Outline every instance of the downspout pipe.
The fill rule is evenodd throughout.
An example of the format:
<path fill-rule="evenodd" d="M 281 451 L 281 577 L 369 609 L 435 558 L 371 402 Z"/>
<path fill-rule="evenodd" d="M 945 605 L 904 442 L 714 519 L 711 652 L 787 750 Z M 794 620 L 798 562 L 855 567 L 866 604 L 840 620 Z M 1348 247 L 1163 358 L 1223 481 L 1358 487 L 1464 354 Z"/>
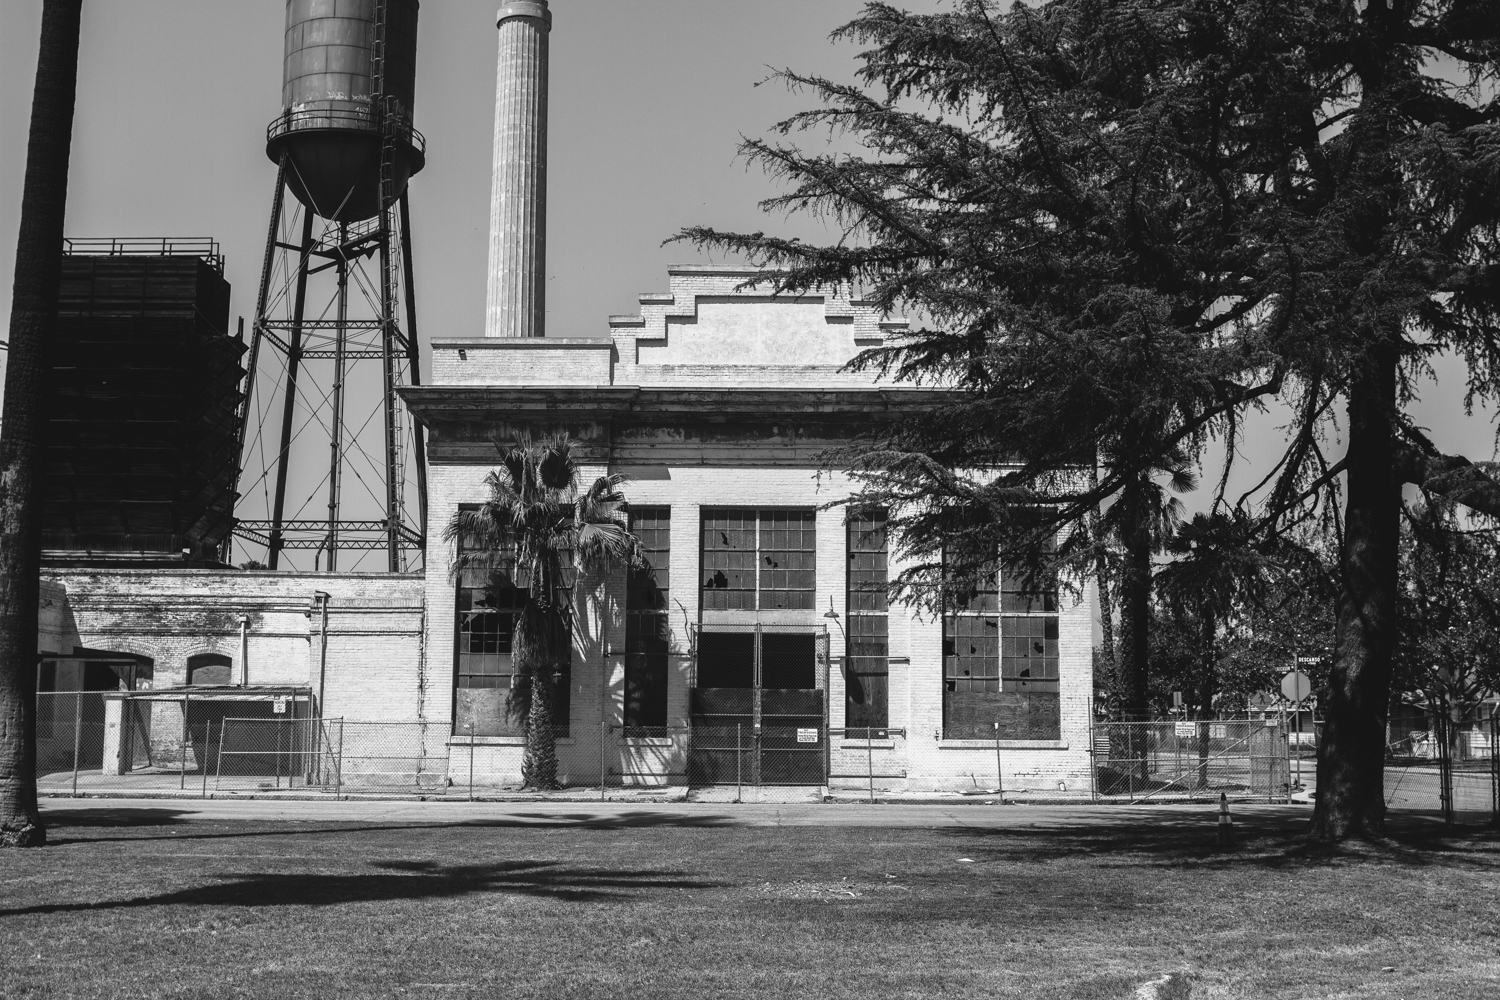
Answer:
<path fill-rule="evenodd" d="M 240 626 L 240 656 L 241 672 L 240 683 L 242 687 L 248 686 L 248 632 L 249 616 L 242 616 Z"/>
<path fill-rule="evenodd" d="M 314 596 L 320 608 L 320 644 L 317 683 L 317 718 L 322 719 L 324 715 L 324 699 L 327 653 L 328 615 L 329 593 L 316 590 Z"/>

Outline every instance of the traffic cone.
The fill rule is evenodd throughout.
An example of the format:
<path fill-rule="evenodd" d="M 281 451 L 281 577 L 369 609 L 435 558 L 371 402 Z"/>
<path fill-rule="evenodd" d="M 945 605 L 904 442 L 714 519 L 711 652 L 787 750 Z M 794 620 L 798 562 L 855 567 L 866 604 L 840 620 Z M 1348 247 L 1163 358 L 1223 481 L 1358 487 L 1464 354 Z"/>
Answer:
<path fill-rule="evenodd" d="M 1217 841 L 1219 846 L 1228 846 L 1234 844 L 1234 831 L 1226 794 L 1221 793 L 1217 832 Z"/>

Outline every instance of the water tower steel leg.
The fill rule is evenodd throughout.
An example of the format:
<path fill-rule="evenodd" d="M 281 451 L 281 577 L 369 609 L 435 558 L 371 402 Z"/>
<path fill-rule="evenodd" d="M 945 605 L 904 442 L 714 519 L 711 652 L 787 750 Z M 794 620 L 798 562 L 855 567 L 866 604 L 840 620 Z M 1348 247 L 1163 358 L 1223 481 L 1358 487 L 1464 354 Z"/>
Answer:
<path fill-rule="evenodd" d="M 418 340 L 415 303 L 412 240 L 407 194 L 403 191 L 399 201 L 399 217 L 401 233 L 406 320 L 406 342 L 409 366 L 408 374 L 410 385 L 420 385 L 420 348 Z M 427 477 L 425 457 L 425 442 L 421 425 L 414 422 L 412 427 L 413 439 L 413 458 L 417 479 L 419 512 L 418 527 L 424 549 L 427 535 Z"/>
<path fill-rule="evenodd" d="M 328 514 L 328 572 L 337 570 L 338 530 L 341 477 L 346 335 L 348 304 L 348 278 L 349 266 L 345 248 L 348 241 L 347 224 L 339 225 L 339 245 L 337 263 L 338 288 L 330 443 L 330 464 Z"/>
<path fill-rule="evenodd" d="M 386 477 L 386 537 L 389 572 L 401 571 L 400 556 L 401 483 L 398 478 L 395 378 L 395 325 L 393 311 L 394 285 L 390 202 L 387 197 L 389 189 L 389 153 L 386 154 L 381 179 L 380 237 L 379 250 L 382 285 L 381 290 L 381 329 L 383 377 L 383 411 Z"/>
<path fill-rule="evenodd" d="M 271 274 L 284 199 L 287 158 L 284 152 L 279 163 L 261 275 L 251 336 L 244 393 L 240 406 L 242 415 L 238 432 L 237 453 L 239 460 L 235 475 L 236 500 L 238 493 L 239 477 L 244 466 L 244 449 L 250 413 L 251 396 L 256 376 Z"/>
<path fill-rule="evenodd" d="M 292 327 L 288 349 L 283 411 L 268 558 L 268 569 L 277 570 L 283 543 L 283 519 L 285 498 L 299 369 L 302 353 L 302 332 L 309 264 L 313 244 L 312 235 L 313 213 L 305 210 L 294 300 Z"/>

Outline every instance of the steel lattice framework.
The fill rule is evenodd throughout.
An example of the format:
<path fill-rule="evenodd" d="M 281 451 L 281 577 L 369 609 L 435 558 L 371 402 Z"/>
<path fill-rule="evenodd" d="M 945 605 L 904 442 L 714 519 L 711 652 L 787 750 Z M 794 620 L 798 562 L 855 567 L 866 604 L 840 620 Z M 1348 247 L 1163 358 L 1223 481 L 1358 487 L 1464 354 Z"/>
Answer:
<path fill-rule="evenodd" d="M 420 384 L 409 207 L 397 161 L 403 148 L 421 150 L 423 141 L 395 100 L 385 96 L 386 4 L 377 2 L 371 43 L 372 97 L 369 113 L 337 127 L 379 136 L 378 209 L 370 219 L 339 223 L 345 206 L 302 205 L 284 198 L 289 186 L 307 190 L 285 145 L 280 157 L 251 341 L 241 436 L 241 478 L 236 538 L 264 550 L 267 568 L 280 568 L 285 552 L 314 552 L 313 569 L 358 569 L 365 553 L 386 551 L 385 569 L 396 572 L 416 570 L 425 549 L 426 487 L 424 437 L 397 396 L 398 386 Z M 310 126 L 291 110 L 269 126 L 268 142 Z M 321 492 L 326 498 L 326 518 L 305 517 Z M 340 566 L 339 552 L 358 552 L 351 565 Z M 326 446 L 326 460 L 319 462 L 308 446 Z M 363 489 L 348 496 L 345 487 L 351 475 Z M 321 480 L 313 483 L 309 469 L 327 468 Z"/>

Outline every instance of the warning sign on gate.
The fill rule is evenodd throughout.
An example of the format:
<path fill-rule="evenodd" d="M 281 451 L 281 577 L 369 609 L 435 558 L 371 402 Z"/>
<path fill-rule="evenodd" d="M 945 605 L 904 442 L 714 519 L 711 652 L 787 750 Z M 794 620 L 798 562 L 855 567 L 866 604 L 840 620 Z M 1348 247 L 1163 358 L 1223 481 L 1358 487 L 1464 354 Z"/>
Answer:
<path fill-rule="evenodd" d="M 815 728 L 797 728 L 797 740 L 798 744 L 807 743 L 817 744 L 818 740 L 818 730 Z"/>
<path fill-rule="evenodd" d="M 274 714 L 284 714 L 287 712 L 288 698 L 280 696 L 273 698 L 273 710 Z"/>

